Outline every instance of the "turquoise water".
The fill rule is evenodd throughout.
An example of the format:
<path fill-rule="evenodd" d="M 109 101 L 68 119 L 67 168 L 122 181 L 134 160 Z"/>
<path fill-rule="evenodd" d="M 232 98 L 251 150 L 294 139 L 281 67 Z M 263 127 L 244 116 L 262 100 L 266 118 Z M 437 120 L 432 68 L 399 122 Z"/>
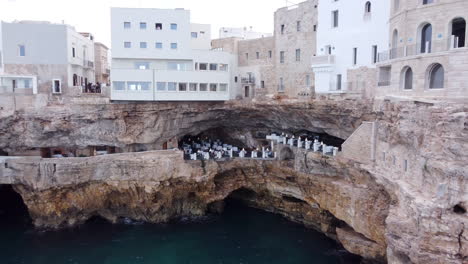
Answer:
<path fill-rule="evenodd" d="M 290 222 L 279 216 L 243 206 L 236 202 L 230 202 L 222 215 L 206 217 L 195 221 L 179 221 L 165 225 L 133 223 L 112 225 L 102 220 L 94 220 L 77 228 L 58 231 L 39 232 L 33 229 L 20 207 L 0 209 L 0 263 L 6 264 L 15 263 L 38 264 L 64 264 L 68 263 L 85 264 L 163 263 L 244 263 L 267 263 L 271 264 L 298 263 L 359 263 L 359 259 L 346 253 L 333 241 L 321 234 Z"/>

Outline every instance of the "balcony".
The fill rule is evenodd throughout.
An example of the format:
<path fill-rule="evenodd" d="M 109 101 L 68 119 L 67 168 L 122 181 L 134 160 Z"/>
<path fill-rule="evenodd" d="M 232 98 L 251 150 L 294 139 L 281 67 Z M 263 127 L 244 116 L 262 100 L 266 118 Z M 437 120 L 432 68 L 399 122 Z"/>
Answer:
<path fill-rule="evenodd" d="M 321 65 L 334 64 L 335 62 L 335 56 L 333 55 L 323 55 L 321 56 L 313 56 L 311 62 L 312 65 Z"/>
<path fill-rule="evenodd" d="M 457 38 L 453 37 L 449 39 L 440 39 L 426 42 L 424 45 L 421 43 L 411 44 L 400 47 L 395 48 L 382 52 L 378 53 L 377 62 L 384 62 L 395 59 L 414 56 L 418 55 L 429 54 L 444 52 L 461 48 L 458 45 L 459 42 Z"/>
<path fill-rule="evenodd" d="M 83 60 L 83 67 L 86 68 L 94 68 L 94 62 L 92 61 L 87 60 Z"/>
<path fill-rule="evenodd" d="M 110 75 L 110 69 L 106 69 L 103 71 L 103 75 L 108 76 Z"/>
<path fill-rule="evenodd" d="M 241 83 L 244 84 L 255 84 L 255 77 L 251 76 L 247 77 L 242 77 L 241 79 Z"/>

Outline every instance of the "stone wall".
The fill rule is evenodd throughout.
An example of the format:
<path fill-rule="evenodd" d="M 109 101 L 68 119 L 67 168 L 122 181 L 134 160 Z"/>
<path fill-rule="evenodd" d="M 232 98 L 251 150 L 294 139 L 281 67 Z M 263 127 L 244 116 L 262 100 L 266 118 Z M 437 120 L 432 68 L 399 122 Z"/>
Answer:
<path fill-rule="evenodd" d="M 342 146 L 341 156 L 363 163 L 367 164 L 371 162 L 375 159 L 375 145 L 377 124 L 374 122 L 365 122 L 347 139 Z"/>

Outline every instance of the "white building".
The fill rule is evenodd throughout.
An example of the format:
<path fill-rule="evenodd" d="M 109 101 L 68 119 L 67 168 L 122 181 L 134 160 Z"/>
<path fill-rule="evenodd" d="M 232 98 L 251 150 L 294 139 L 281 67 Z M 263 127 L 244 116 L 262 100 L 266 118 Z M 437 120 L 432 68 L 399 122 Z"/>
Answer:
<path fill-rule="evenodd" d="M 149 9 L 127 8 L 111 8 L 112 49 L 112 62 L 111 77 L 112 81 L 111 100 L 140 101 L 222 101 L 231 99 L 234 93 L 231 89 L 234 78 L 231 74 L 231 66 L 235 64 L 234 56 L 225 52 L 211 50 L 211 31 L 209 25 L 195 24 L 190 24 L 190 11 L 182 9 Z"/>
<path fill-rule="evenodd" d="M 247 28 L 248 27 L 235 28 L 221 27 L 219 31 L 219 37 L 220 39 L 224 38 L 228 38 L 232 37 L 239 38 L 246 40 L 268 37 L 270 37 L 274 35 L 270 33 L 265 33 L 253 31 L 253 27 Z"/>
<path fill-rule="evenodd" d="M 81 86 L 88 82 L 94 82 L 94 43 L 90 34 L 83 35 L 75 31 L 73 27 L 63 24 L 55 24 L 39 21 L 22 21 L 10 23 L 1 22 L 1 42 L 0 46 L 3 51 L 1 57 L 4 72 L 0 72 L 0 93 L 49 94 L 56 96 L 74 93 L 81 92 Z"/>
<path fill-rule="evenodd" d="M 315 89 L 316 93 L 325 93 L 342 92 L 348 90 L 352 90 L 355 83 L 348 79 L 348 71 L 362 67 L 374 68 L 377 61 L 377 56 L 379 51 L 388 49 L 388 41 L 390 6 L 390 0 L 375 0 L 371 1 L 365 0 L 320 0 L 318 6 L 317 51 L 317 56 L 312 58 L 312 65 L 315 75 Z"/>

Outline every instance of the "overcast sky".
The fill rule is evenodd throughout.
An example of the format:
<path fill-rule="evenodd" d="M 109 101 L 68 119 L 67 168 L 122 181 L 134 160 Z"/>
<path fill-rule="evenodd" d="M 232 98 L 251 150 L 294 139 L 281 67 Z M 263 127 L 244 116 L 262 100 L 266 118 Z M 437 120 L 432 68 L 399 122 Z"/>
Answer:
<path fill-rule="evenodd" d="M 268 33 L 273 33 L 273 14 L 275 10 L 286 5 L 286 0 L 0 0 L 0 20 L 8 22 L 15 20 L 42 20 L 60 23 L 64 20 L 68 24 L 73 25 L 79 32 L 91 32 L 95 37 L 96 41 L 102 42 L 110 47 L 110 7 L 131 7 L 154 8 L 183 8 L 191 10 L 191 21 L 195 23 L 212 24 L 213 38 L 217 38 L 219 27 L 252 27 L 256 31 Z M 289 5 L 293 4 L 288 0 Z"/>

